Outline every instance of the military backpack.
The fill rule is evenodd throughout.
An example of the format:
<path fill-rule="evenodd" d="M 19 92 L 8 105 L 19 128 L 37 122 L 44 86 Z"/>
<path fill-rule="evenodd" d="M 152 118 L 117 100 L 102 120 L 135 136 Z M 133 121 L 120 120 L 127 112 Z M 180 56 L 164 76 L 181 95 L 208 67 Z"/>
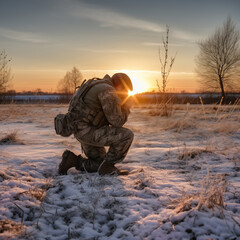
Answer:
<path fill-rule="evenodd" d="M 55 117 L 54 122 L 54 123 L 56 134 L 66 137 L 70 136 L 74 131 L 72 122 L 77 118 L 82 118 L 78 114 L 85 111 L 86 107 L 85 108 L 83 99 L 87 93 L 90 89 L 91 88 L 97 84 L 99 84 L 104 82 L 106 81 L 96 78 L 94 78 L 87 81 L 85 79 L 79 88 L 77 90 L 73 96 L 70 102 L 68 110 L 68 113 L 64 114 L 59 114 Z"/>

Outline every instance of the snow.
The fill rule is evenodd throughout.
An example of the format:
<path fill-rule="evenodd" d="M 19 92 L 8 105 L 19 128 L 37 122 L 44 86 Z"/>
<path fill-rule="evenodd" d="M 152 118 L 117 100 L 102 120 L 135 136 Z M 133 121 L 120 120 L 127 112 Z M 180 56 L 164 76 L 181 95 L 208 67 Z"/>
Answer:
<path fill-rule="evenodd" d="M 148 239 L 196 239 L 200 240 L 211 239 L 240 239 L 240 110 L 240 106 L 186 105 L 174 105 L 171 117 L 149 116 L 149 106 L 135 107 L 126 126 L 134 131 L 135 138 L 126 159 L 117 167 L 131 171 L 129 176 L 100 176 L 96 173 L 79 172 L 71 168 L 66 176 L 57 176 L 57 167 L 61 160 L 61 154 L 66 148 L 78 154 L 82 153 L 78 142 L 73 137 L 65 138 L 56 135 L 53 126 L 53 118 L 59 113 L 66 113 L 67 105 L 23 105 L 0 105 L 0 140 L 9 133 L 15 132 L 18 138 L 11 143 L 0 145 L 0 239 L 103 239 Z"/>

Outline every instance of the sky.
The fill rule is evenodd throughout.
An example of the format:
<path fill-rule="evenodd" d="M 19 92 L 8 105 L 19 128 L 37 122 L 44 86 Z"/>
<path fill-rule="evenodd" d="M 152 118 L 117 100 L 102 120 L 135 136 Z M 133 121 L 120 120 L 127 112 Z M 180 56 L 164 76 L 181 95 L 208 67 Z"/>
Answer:
<path fill-rule="evenodd" d="M 179 91 L 194 92 L 199 90 L 199 85 L 197 80 L 195 59 L 199 51 L 197 43 L 205 39 L 230 16 L 240 30 L 240 0 L 234 0 L 130 0 L 24 0 L 0 0 L 0 51 L 4 50 L 11 59 L 11 69 L 13 77 L 12 88 L 18 91 L 41 89 L 45 91 L 54 92 L 60 79 L 75 66 L 80 70 L 84 78 L 102 77 L 106 74 L 112 75 L 116 72 L 126 72 L 131 78 L 136 92 L 149 91 L 157 88 L 156 80 L 161 81 L 161 68 L 157 49 L 162 49 L 162 40 L 166 32 L 166 25 L 169 25 L 169 56 L 177 56 L 169 77 L 167 87 L 167 91 Z"/>

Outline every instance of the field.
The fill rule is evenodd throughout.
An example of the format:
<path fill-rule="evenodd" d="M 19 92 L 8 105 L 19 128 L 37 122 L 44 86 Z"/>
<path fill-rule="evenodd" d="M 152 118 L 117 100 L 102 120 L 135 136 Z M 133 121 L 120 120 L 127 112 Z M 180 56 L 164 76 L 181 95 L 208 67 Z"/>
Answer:
<path fill-rule="evenodd" d="M 57 176 L 57 169 L 63 150 L 69 149 L 77 154 L 81 154 L 80 144 L 73 137 L 65 138 L 56 135 L 53 126 L 53 118 L 59 113 L 65 113 L 68 105 L 55 105 L 51 104 L 39 105 L 10 104 L 0 106 L 0 239 L 45 239 L 54 240 L 77 239 L 124 239 L 135 240 L 148 239 L 172 240 L 193 239 L 202 240 L 209 239 L 232 240 L 240 238 L 240 105 L 219 106 L 215 105 L 173 105 L 170 117 L 153 116 L 155 106 L 140 106 L 133 109 L 126 127 L 130 128 L 135 134 L 134 141 L 127 157 L 118 167 L 131 171 L 130 176 L 100 176 L 96 173 L 79 172 L 74 169 L 69 170 L 68 176 Z"/>

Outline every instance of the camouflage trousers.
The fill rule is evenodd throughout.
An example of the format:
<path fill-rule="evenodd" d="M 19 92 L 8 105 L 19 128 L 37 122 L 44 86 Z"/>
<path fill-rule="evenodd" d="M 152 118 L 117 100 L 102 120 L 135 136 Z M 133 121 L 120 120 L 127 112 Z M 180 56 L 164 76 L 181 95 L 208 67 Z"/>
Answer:
<path fill-rule="evenodd" d="M 134 135 L 132 131 L 126 128 L 121 127 L 117 127 L 104 126 L 100 128 L 91 128 L 87 134 L 82 135 L 80 130 L 74 134 L 75 138 L 80 142 L 83 151 L 88 158 L 84 163 L 84 167 L 78 170 L 86 170 L 89 172 L 96 172 L 101 164 L 104 160 L 113 164 L 121 162 L 125 158 L 130 147 L 132 143 Z M 109 146 L 107 153 L 105 147 Z"/>

